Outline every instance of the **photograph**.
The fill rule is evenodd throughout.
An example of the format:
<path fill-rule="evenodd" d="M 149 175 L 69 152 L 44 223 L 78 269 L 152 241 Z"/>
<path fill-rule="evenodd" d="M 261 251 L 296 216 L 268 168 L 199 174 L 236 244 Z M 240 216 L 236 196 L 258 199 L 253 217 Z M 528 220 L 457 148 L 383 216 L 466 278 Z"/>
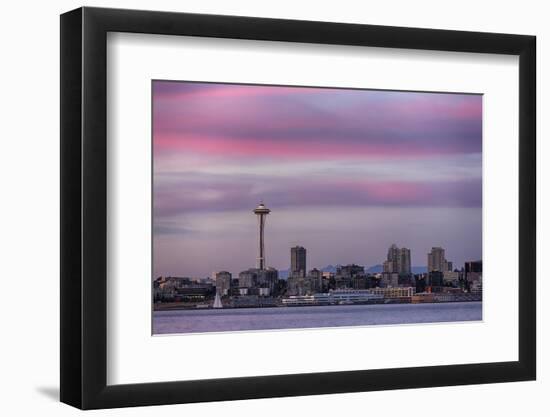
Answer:
<path fill-rule="evenodd" d="M 323 417 L 362 413 L 382 417 L 549 416 L 550 368 L 550 304 L 544 300 L 550 281 L 542 276 L 550 242 L 550 162 L 550 117 L 542 117 L 541 102 L 550 110 L 550 25 L 543 1 L 447 3 L 432 0 L 376 2 L 210 1 L 33 1 L 4 3 L 2 87 L 2 263 L 6 290 L 2 298 L 2 397 L 0 416 L 111 417 L 278 417 L 308 415 Z"/>
<path fill-rule="evenodd" d="M 164 80 L 152 80 L 152 335 L 412 324 L 482 321 L 482 185 L 483 95 L 472 93 L 407 91 Z"/>

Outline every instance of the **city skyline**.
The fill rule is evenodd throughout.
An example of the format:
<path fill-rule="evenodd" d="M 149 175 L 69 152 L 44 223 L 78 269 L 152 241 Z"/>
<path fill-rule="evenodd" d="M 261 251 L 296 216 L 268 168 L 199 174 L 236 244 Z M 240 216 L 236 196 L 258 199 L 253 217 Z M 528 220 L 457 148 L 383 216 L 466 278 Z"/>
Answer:
<path fill-rule="evenodd" d="M 335 269 L 339 267 L 355 265 L 365 267 L 365 269 L 376 268 L 380 270 L 377 274 L 388 272 L 416 274 L 412 269 L 417 268 L 425 268 L 424 274 L 434 270 L 439 271 L 447 271 L 462 270 L 466 265 L 481 261 L 481 257 L 467 260 L 462 263 L 456 263 L 450 260 L 451 268 L 441 267 L 435 269 L 431 267 L 429 258 L 434 249 L 441 250 L 445 253 L 445 249 L 440 247 L 431 247 L 429 252 L 424 255 L 428 255 L 428 262 L 423 264 L 414 264 L 410 263 L 409 268 L 404 270 L 400 268 L 387 270 L 386 263 L 390 259 L 381 258 L 380 262 L 373 264 L 367 264 L 359 262 L 344 263 L 328 263 L 321 265 L 316 265 L 306 266 L 311 263 L 305 259 L 309 259 L 309 254 L 306 256 L 307 248 L 299 245 L 289 248 L 289 265 L 283 268 L 268 266 L 264 268 L 273 268 L 279 272 L 287 272 L 290 276 L 294 272 L 300 271 L 304 277 L 313 270 L 317 269 L 321 271 L 328 267 Z M 167 274 L 155 276 L 152 278 L 165 277 L 187 277 L 193 279 L 212 279 L 217 273 L 228 273 L 236 277 L 242 272 L 252 268 L 261 269 L 257 263 L 255 266 L 249 265 L 243 265 L 240 269 L 232 270 L 224 268 L 203 275 L 191 276 L 188 274 Z M 390 251 L 397 245 L 394 243 L 386 250 Z M 295 268 L 294 265 L 303 265 L 303 268 Z M 407 250 L 410 258 L 410 250 L 407 248 L 401 248 Z M 297 253 L 303 253 L 299 256 Z"/>
<path fill-rule="evenodd" d="M 153 87 L 154 204 L 153 275 L 209 276 L 212 272 L 225 270 L 237 273 L 256 264 L 257 226 L 249 211 L 263 199 L 274 211 L 266 225 L 267 265 L 280 269 L 290 268 L 289 247 L 302 246 L 308 249 L 308 266 L 321 268 L 331 264 L 358 264 L 370 266 L 382 263 L 392 242 L 409 249 L 412 266 L 424 266 L 431 247 L 444 247 L 450 260 L 457 266 L 482 257 L 481 168 L 481 96 L 453 94 L 236 85 L 155 81 Z"/>
<path fill-rule="evenodd" d="M 386 269 L 385 264 L 390 258 L 389 251 L 393 249 L 406 250 L 407 254 L 410 273 L 410 268 L 425 267 L 427 272 L 431 271 L 430 258 L 434 250 L 438 251 L 442 250 L 444 257 L 446 250 L 440 246 L 431 246 L 427 247 L 425 252 L 420 255 L 411 256 L 411 250 L 405 247 L 401 248 L 396 248 L 396 243 L 394 242 L 386 248 L 387 259 L 383 256 L 375 263 L 368 264 L 360 261 L 347 262 L 343 263 L 337 262 L 327 262 L 324 264 L 316 264 L 303 270 L 304 274 L 315 268 L 322 269 L 328 266 L 335 266 L 351 265 L 355 264 L 365 266 L 366 268 L 380 266 L 383 272 Z M 259 257 L 253 257 L 251 252 L 248 256 L 255 261 L 235 269 L 225 268 L 214 270 L 204 274 L 192 275 L 185 273 L 180 273 L 176 274 L 172 273 L 154 275 L 154 278 L 158 276 L 189 276 L 193 278 L 204 278 L 211 277 L 215 272 L 227 271 L 235 275 L 242 271 L 253 267 L 254 263 L 256 268 L 273 267 L 278 270 L 293 272 L 293 264 L 294 250 L 299 249 L 308 250 L 303 246 L 298 244 L 288 248 L 290 251 L 288 258 L 288 265 L 283 267 L 266 264 L 261 267 L 258 264 Z M 464 260 L 463 262 L 459 262 L 448 260 L 459 270 L 468 262 L 476 261 L 482 259 L 481 254 L 477 258 L 474 256 Z M 258 245 L 258 224 L 255 225 L 255 245 Z M 424 262 L 415 263 L 410 260 L 424 257 Z M 265 208 L 264 204 L 262 201 L 258 207 Z M 399 268 L 395 271 L 407 272 Z M 447 269 L 439 267 L 439 270 Z M 253 212 L 256 214 L 257 207 Z M 443 262 L 448 262 L 445 258 Z M 265 240 L 262 236 L 261 241 Z"/>

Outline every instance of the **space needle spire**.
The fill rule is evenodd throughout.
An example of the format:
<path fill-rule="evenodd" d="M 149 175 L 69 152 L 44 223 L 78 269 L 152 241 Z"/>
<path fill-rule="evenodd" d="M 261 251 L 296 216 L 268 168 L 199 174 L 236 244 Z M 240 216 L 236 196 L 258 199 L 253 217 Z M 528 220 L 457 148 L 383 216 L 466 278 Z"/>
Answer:
<path fill-rule="evenodd" d="M 259 249 L 257 261 L 257 268 L 261 270 L 265 270 L 265 260 L 264 237 L 264 232 L 266 216 L 272 211 L 266 207 L 263 202 L 259 202 L 261 203 L 252 211 L 257 215 L 259 227 Z"/>

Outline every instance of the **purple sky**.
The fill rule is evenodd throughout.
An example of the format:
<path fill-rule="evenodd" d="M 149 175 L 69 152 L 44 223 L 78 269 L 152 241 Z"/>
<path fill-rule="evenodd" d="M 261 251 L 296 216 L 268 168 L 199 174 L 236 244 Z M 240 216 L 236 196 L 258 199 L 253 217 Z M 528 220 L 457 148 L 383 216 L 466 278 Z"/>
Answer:
<path fill-rule="evenodd" d="M 447 258 L 458 265 L 467 260 L 481 258 L 482 144 L 482 95 L 403 92 L 153 81 L 154 217 L 154 275 L 209 276 L 213 271 L 228 270 L 235 273 L 255 265 L 257 224 L 252 209 L 262 200 L 272 211 L 267 220 L 266 239 L 267 264 L 281 270 L 289 267 L 291 246 L 299 244 L 308 249 L 308 268 L 353 262 L 370 266 L 382 262 L 391 243 L 411 248 L 413 265 L 426 265 L 426 254 L 432 246 L 443 246 L 447 251 Z"/>

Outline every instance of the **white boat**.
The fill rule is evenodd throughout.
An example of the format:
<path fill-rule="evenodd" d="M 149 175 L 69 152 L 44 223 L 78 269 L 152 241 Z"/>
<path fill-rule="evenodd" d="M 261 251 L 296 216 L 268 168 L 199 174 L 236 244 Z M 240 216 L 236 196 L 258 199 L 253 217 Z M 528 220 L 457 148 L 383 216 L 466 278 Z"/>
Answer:
<path fill-rule="evenodd" d="M 221 297 L 220 297 L 219 293 L 216 293 L 215 302 L 214 300 L 213 308 L 223 308 L 223 305 L 221 301 Z"/>

